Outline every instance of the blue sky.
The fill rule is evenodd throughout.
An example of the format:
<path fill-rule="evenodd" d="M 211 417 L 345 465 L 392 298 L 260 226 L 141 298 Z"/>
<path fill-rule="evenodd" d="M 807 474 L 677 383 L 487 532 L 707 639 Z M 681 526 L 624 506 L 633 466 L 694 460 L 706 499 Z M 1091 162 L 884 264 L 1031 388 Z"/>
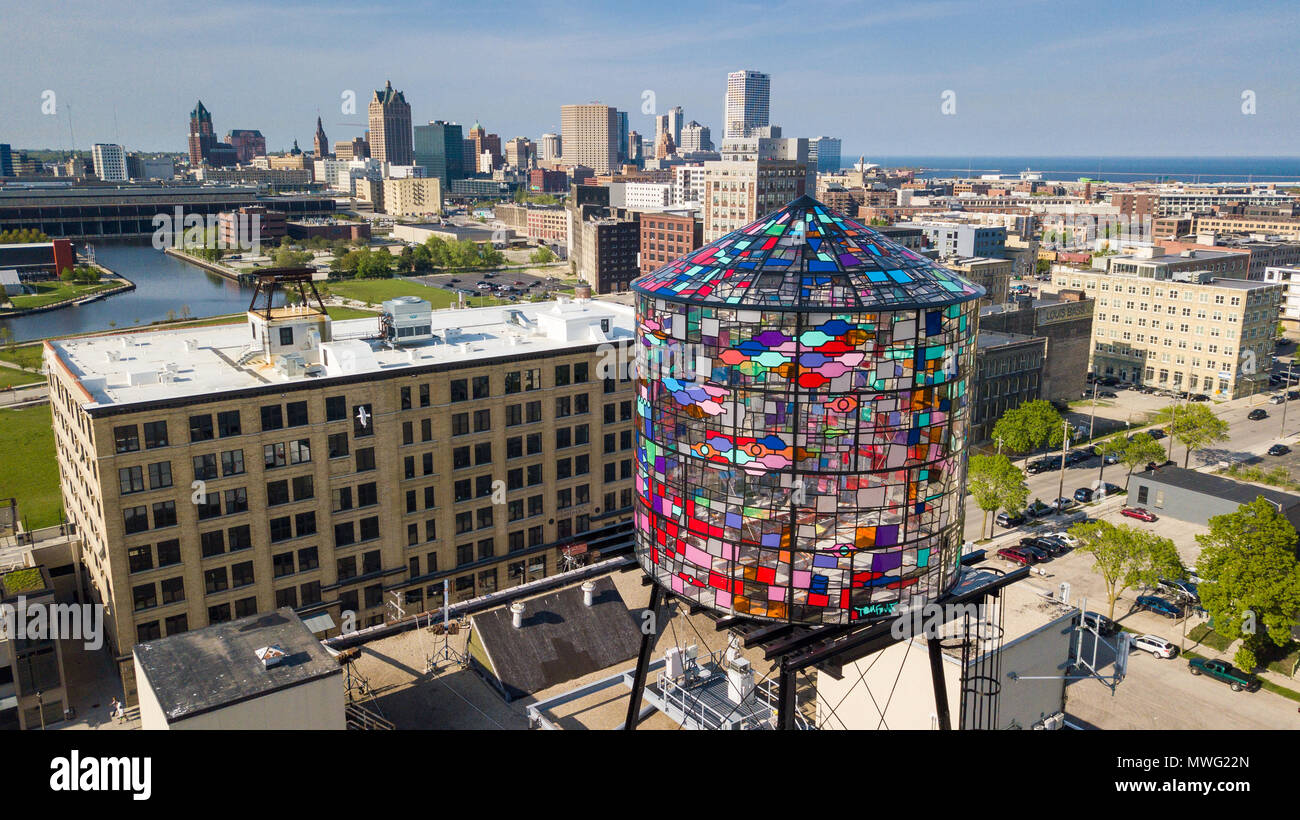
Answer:
<path fill-rule="evenodd" d="M 360 134 L 369 95 L 387 79 L 406 93 L 416 123 L 440 117 L 468 125 L 477 119 L 504 139 L 559 130 L 559 105 L 599 100 L 629 112 L 633 129 L 653 133 L 650 115 L 641 114 L 642 92 L 652 90 L 660 112 L 675 105 L 719 134 L 727 72 L 747 67 L 772 74 L 771 118 L 790 136 L 839 135 L 846 155 L 1295 155 L 1300 123 L 1300 55 L 1293 46 L 1300 6 L 1293 3 L 990 2 L 951 0 L 868 5 L 861 2 L 648 2 L 436 3 L 210 3 L 186 5 L 150 0 L 109 4 L 76 0 L 57 5 L 12 2 L 6 12 L 6 81 L 0 85 L 0 141 L 19 147 L 70 147 L 69 113 L 77 147 L 114 141 L 139 150 L 184 150 L 188 112 L 201 97 L 222 136 L 231 128 L 260 128 L 272 151 L 288 148 L 294 139 L 309 148 L 318 109 L 331 141 Z M 357 115 L 341 113 L 341 94 L 356 91 Z M 55 91 L 56 115 L 41 114 L 42 92 Z M 956 115 L 941 114 L 941 94 L 955 92 Z M 1243 115 L 1241 94 L 1254 91 L 1256 114 Z"/>

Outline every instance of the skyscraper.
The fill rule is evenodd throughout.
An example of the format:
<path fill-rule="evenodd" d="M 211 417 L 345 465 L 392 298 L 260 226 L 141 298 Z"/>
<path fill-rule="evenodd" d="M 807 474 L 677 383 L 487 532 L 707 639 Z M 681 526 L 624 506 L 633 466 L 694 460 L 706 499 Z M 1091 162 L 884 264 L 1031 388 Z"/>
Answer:
<path fill-rule="evenodd" d="M 402 92 L 394 90 L 389 80 L 384 89 L 376 90 L 369 105 L 370 147 L 372 158 L 395 165 L 413 165 L 412 126 L 410 107 Z"/>
<path fill-rule="evenodd" d="M 114 144 L 97 144 L 93 145 L 92 152 L 95 175 L 102 181 L 126 181 L 128 178 L 125 153 L 122 146 Z"/>
<path fill-rule="evenodd" d="M 710 128 L 692 120 L 691 122 L 681 127 L 681 139 L 678 143 L 679 152 L 684 153 L 706 151 L 713 151 Z"/>
<path fill-rule="evenodd" d="M 414 128 L 414 164 L 424 166 L 429 178 L 438 178 L 441 182 L 443 192 L 449 192 L 451 181 L 467 177 L 464 161 L 465 154 L 462 128 L 459 124 L 438 120 Z"/>
<path fill-rule="evenodd" d="M 556 161 L 560 159 L 562 155 L 562 143 L 559 135 L 552 133 L 544 133 L 541 138 L 539 154 L 538 159 L 544 161 Z"/>
<path fill-rule="evenodd" d="M 840 170 L 841 158 L 841 139 L 823 136 L 809 140 L 809 162 L 815 164 L 817 173 L 836 173 Z"/>
<path fill-rule="evenodd" d="M 314 143 L 314 153 L 317 158 L 323 158 L 329 154 L 329 145 L 320 116 L 318 114 Z"/>
<path fill-rule="evenodd" d="M 233 129 L 227 135 L 226 141 L 234 148 L 237 161 L 242 164 L 250 164 L 255 156 L 266 156 L 266 146 L 265 139 L 260 130 L 252 129 Z"/>
<path fill-rule="evenodd" d="M 9 144 L 0 144 L 0 177 L 15 176 L 15 172 L 12 159 L 11 148 Z"/>
<path fill-rule="evenodd" d="M 211 115 L 200 100 L 191 113 L 188 141 L 189 161 L 191 166 L 196 167 L 202 165 L 209 156 L 212 148 L 216 143 L 216 138 L 213 129 Z"/>
<path fill-rule="evenodd" d="M 598 103 L 565 105 L 561 107 L 563 154 L 566 164 L 577 164 L 592 168 L 597 174 L 606 174 L 617 167 L 619 158 L 622 153 L 619 146 L 619 123 L 618 112 L 612 107 Z"/>
<path fill-rule="evenodd" d="M 769 125 L 770 75 L 750 70 L 743 70 L 729 73 L 725 105 L 724 138 L 744 138 L 752 136 L 754 129 Z"/>
<path fill-rule="evenodd" d="M 630 131 L 629 121 L 627 112 L 620 111 L 616 111 L 618 126 L 617 144 L 618 146 L 618 165 L 627 161 L 629 157 L 628 138 Z"/>

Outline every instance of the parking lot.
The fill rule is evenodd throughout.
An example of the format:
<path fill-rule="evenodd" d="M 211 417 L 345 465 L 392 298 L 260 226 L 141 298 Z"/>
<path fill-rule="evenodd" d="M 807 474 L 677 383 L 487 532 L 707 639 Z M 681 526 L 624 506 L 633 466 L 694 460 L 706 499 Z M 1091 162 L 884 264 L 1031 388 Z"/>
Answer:
<path fill-rule="evenodd" d="M 560 274 L 567 273 L 567 268 L 558 267 L 521 270 L 507 270 L 420 275 L 407 278 L 434 287 L 445 288 L 451 291 L 464 290 L 473 295 L 491 294 L 505 297 L 514 296 L 524 298 L 573 288 L 559 279 Z M 478 287 L 480 283 L 492 286 L 492 290 Z"/>

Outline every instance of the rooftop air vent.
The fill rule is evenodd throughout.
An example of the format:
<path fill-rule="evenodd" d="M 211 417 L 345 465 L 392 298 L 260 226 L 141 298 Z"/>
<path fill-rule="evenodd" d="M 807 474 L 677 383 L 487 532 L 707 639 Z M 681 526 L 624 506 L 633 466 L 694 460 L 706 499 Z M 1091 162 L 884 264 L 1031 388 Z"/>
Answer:
<path fill-rule="evenodd" d="M 286 656 L 286 652 L 278 645 L 271 645 L 254 650 L 256 655 L 263 665 L 264 668 L 268 669 L 281 663 Z"/>

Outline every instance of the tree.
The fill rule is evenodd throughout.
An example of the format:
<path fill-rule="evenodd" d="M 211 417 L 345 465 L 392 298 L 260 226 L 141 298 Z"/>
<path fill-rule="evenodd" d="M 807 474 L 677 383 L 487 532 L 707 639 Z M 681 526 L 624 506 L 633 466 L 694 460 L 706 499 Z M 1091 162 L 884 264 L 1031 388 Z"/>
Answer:
<path fill-rule="evenodd" d="M 554 261 L 556 257 L 549 247 L 544 246 L 539 248 L 530 255 L 530 262 L 537 264 L 546 264 Z"/>
<path fill-rule="evenodd" d="M 1005 455 L 975 455 L 970 458 L 967 487 L 984 513 L 981 529 L 982 533 L 988 521 L 988 514 L 1001 508 L 1010 511 L 1022 509 L 1027 499 L 1028 490 L 1023 471 L 1016 467 Z"/>
<path fill-rule="evenodd" d="M 1188 466 L 1191 451 L 1205 446 L 1227 440 L 1229 436 L 1229 424 L 1215 415 L 1210 409 L 1202 404 L 1185 403 L 1181 405 L 1171 405 L 1156 413 L 1156 419 L 1168 423 L 1170 435 L 1186 447 L 1184 467 Z"/>
<path fill-rule="evenodd" d="M 1288 644 L 1300 610 L 1300 563 L 1296 558 L 1296 547 L 1300 537 L 1290 522 L 1266 498 L 1258 497 L 1255 501 L 1240 506 L 1235 512 L 1209 518 L 1209 532 L 1196 536 L 1202 551 L 1197 563 L 1197 573 L 1203 580 L 1197 588 L 1202 605 L 1213 617 L 1215 630 L 1228 637 L 1245 639 L 1245 644 L 1256 655 L 1270 643 L 1279 646 Z"/>
<path fill-rule="evenodd" d="M 1068 531 L 1080 541 L 1079 551 L 1091 554 L 1094 559 L 1093 571 L 1101 575 L 1105 584 L 1109 611 L 1108 616 L 1113 620 L 1116 602 L 1124 591 L 1139 585 L 1151 587 L 1162 577 L 1183 577 L 1185 571 L 1172 540 L 1123 524 L 1117 526 L 1106 521 L 1099 520 L 1076 524 Z"/>
<path fill-rule="evenodd" d="M 1060 445 L 1064 432 L 1064 422 L 1058 411 L 1049 402 L 1040 399 L 1025 403 L 1004 413 L 994 426 L 992 434 L 995 440 L 1000 439 L 1001 445 L 1016 453 L 1027 456 L 1030 452 L 1044 445 Z"/>
<path fill-rule="evenodd" d="M 1120 437 L 1124 445 L 1119 458 L 1129 469 L 1128 475 L 1131 476 L 1136 467 L 1152 462 L 1160 463 L 1164 462 L 1165 448 L 1147 432 L 1142 432 L 1135 435 L 1130 439 Z"/>

